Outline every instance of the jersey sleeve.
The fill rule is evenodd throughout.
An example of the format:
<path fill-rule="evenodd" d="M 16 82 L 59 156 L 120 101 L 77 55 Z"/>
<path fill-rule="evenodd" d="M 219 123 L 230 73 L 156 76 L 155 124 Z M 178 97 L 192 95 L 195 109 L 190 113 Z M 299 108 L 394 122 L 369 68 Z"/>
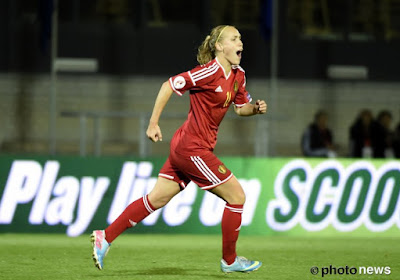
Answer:
<path fill-rule="evenodd" d="M 236 107 L 241 107 L 248 103 L 252 101 L 252 98 L 250 94 L 246 89 L 246 79 L 244 74 L 243 73 L 243 78 L 240 83 L 239 87 L 234 100 L 233 101 Z"/>
<path fill-rule="evenodd" d="M 185 91 L 189 90 L 193 87 L 193 83 L 190 77 L 189 72 L 188 70 L 188 72 L 184 72 L 169 78 L 169 81 L 170 85 L 174 92 L 181 96 Z"/>
<path fill-rule="evenodd" d="M 170 85 L 174 92 L 182 96 L 184 92 L 189 90 L 196 89 L 201 89 L 205 85 L 212 81 L 214 79 L 214 75 L 218 70 L 218 66 L 215 62 L 213 63 L 209 63 L 205 65 L 200 65 L 189 71 L 181 73 L 177 75 L 170 78 L 169 81 Z"/>

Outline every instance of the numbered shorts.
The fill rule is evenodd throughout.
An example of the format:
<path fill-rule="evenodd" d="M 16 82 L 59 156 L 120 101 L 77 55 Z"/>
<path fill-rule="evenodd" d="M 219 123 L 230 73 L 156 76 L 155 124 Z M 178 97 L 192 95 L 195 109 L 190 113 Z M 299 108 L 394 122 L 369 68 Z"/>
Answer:
<path fill-rule="evenodd" d="M 198 185 L 201 189 L 208 190 L 213 188 L 228 181 L 233 175 L 229 169 L 211 152 L 202 153 L 201 155 L 183 155 L 173 152 L 170 155 L 161 169 L 158 176 L 175 181 L 179 184 L 183 190 L 191 180 Z"/>

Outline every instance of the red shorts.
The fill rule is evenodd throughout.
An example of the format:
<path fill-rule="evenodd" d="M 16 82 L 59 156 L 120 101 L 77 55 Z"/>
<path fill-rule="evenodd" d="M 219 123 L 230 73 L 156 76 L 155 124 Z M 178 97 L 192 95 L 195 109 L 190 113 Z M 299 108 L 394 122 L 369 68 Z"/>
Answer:
<path fill-rule="evenodd" d="M 175 181 L 179 184 L 183 190 L 191 180 L 202 189 L 206 190 L 211 189 L 229 180 L 233 175 L 231 171 L 211 152 L 202 153 L 202 155 L 182 155 L 171 151 L 170 155 L 161 169 L 158 176 Z"/>

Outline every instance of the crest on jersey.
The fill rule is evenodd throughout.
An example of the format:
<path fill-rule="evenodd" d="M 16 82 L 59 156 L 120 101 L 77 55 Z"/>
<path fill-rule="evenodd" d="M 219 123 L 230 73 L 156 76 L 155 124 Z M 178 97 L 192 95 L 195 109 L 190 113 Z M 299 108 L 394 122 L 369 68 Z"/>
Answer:
<path fill-rule="evenodd" d="M 226 167 L 223 165 L 219 165 L 218 170 L 221 174 L 225 174 L 227 171 Z"/>
<path fill-rule="evenodd" d="M 184 77 L 180 76 L 178 76 L 174 79 L 173 84 L 176 90 L 177 89 L 181 89 L 186 85 L 186 81 L 185 81 Z"/>
<path fill-rule="evenodd" d="M 234 85 L 234 92 L 237 93 L 239 86 L 237 80 L 235 80 Z"/>

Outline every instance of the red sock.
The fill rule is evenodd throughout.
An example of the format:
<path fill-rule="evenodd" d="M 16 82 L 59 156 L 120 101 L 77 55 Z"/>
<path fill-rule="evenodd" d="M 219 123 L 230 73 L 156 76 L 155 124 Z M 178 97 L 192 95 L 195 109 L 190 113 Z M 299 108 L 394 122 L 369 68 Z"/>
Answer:
<path fill-rule="evenodd" d="M 105 229 L 106 240 L 109 244 L 115 239 L 123 232 L 127 229 L 134 226 L 156 210 L 150 203 L 147 195 L 131 203 L 114 222 Z"/>
<path fill-rule="evenodd" d="M 232 264 L 234 262 L 237 255 L 236 252 L 236 244 L 241 226 L 241 222 L 243 210 L 243 205 L 236 205 L 226 204 L 223 215 L 221 225 L 222 229 L 223 249 L 223 258 L 228 265 Z"/>

